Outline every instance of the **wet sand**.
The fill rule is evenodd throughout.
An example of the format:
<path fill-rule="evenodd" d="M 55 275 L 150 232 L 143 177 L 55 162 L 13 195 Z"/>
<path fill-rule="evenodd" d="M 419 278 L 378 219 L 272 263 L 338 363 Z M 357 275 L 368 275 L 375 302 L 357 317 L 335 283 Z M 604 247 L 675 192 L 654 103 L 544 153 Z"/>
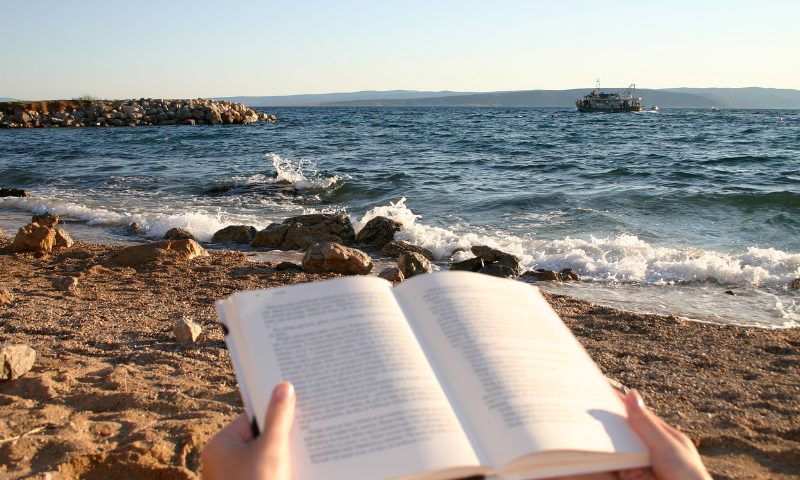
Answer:
<path fill-rule="evenodd" d="M 11 253 L 10 236 L 0 236 L 0 287 L 14 294 L 14 302 L 0 306 L 0 343 L 26 343 L 38 351 L 35 368 L 19 379 L 0 382 L 0 478 L 18 479 L 33 476 L 69 479 L 133 478 L 190 479 L 201 477 L 200 452 L 212 435 L 243 410 L 213 302 L 237 291 L 312 281 L 337 276 L 275 271 L 275 263 L 252 261 L 242 252 L 216 251 L 185 264 L 153 264 L 135 269 L 112 266 L 105 261 L 108 253 L 122 247 L 79 242 L 64 252 L 46 255 Z M 800 330 L 767 330 L 699 324 L 668 317 L 627 313 L 562 296 L 548 295 L 550 301 L 607 376 L 641 392 L 651 408 L 694 440 L 714 478 L 800 478 Z M 203 326 L 205 339 L 193 344 L 176 344 L 171 326 L 186 317 Z M 55 289 L 52 280 L 66 276 L 78 277 L 78 290 L 66 292 Z"/>

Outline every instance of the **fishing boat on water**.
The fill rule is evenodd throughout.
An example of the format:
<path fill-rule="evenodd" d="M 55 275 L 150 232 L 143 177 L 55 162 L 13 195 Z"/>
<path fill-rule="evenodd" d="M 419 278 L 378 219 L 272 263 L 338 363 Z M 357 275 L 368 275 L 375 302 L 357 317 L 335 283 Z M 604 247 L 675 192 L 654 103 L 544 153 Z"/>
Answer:
<path fill-rule="evenodd" d="M 594 91 L 575 102 L 577 109 L 581 112 L 603 112 L 607 113 L 628 112 L 638 112 L 642 111 L 642 106 L 638 101 L 642 98 L 634 98 L 635 92 L 635 84 L 631 84 L 623 93 L 605 93 L 599 90 L 599 80 L 597 86 Z"/>

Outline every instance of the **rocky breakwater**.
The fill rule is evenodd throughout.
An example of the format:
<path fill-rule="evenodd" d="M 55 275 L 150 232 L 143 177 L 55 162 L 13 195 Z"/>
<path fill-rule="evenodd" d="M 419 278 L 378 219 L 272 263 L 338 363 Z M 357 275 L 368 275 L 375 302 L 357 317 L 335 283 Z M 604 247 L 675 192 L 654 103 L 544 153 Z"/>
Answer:
<path fill-rule="evenodd" d="M 275 116 L 251 109 L 240 103 L 202 99 L 185 100 L 143 99 L 83 102 L 73 101 L 11 102 L 0 103 L 0 128 L 65 127 L 98 126 L 190 125 L 203 124 L 246 124 L 261 121 L 273 122 L 277 121 Z"/>

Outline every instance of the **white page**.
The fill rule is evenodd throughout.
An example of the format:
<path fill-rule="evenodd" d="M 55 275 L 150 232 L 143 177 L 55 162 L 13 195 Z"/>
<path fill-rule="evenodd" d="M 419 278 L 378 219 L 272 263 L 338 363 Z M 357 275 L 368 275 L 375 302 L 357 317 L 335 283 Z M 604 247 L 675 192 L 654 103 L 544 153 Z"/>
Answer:
<path fill-rule="evenodd" d="M 646 450 L 627 424 L 624 406 L 595 365 L 566 327 L 534 287 L 524 283 L 467 272 L 443 272 L 413 278 L 397 287 L 396 294 L 432 362 L 446 379 L 446 389 L 453 392 L 458 411 L 463 411 L 471 429 L 480 440 L 479 445 L 496 468 L 532 451 L 580 450 L 590 452 L 624 451 L 644 455 L 637 463 L 646 463 Z"/>
<path fill-rule="evenodd" d="M 295 384 L 297 395 L 297 414 L 291 438 L 295 479 L 323 478 L 360 480 L 400 477 L 427 470 L 480 465 L 423 353 L 393 296 L 391 285 L 380 278 L 353 277 L 283 288 L 238 293 L 231 297 L 241 318 L 240 340 L 244 347 L 236 350 L 241 357 L 253 409 L 261 429 L 272 387 L 281 381 L 288 380 Z"/>

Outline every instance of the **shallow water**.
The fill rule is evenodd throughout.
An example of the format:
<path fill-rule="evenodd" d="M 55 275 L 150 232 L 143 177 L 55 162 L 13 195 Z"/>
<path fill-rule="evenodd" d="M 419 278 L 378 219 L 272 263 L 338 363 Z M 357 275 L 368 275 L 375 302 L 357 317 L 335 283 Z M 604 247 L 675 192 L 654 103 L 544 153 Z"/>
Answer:
<path fill-rule="evenodd" d="M 675 314 L 696 320 L 762 326 L 797 326 L 800 322 L 799 293 L 785 287 L 800 271 L 800 111 L 736 110 L 711 113 L 697 110 L 668 110 L 657 113 L 605 115 L 542 108 L 283 108 L 269 109 L 280 121 L 274 124 L 216 126 L 0 130 L 0 187 L 20 187 L 31 191 L 31 199 L 0 198 L 0 222 L 9 234 L 32 213 L 53 211 L 65 218 L 74 237 L 108 244 L 143 240 L 125 235 L 125 226 L 137 221 L 155 238 L 173 227 L 187 228 L 202 240 L 229 224 L 250 224 L 260 228 L 291 215 L 320 211 L 348 213 L 357 228 L 376 214 L 389 215 L 407 224 L 398 237 L 429 247 L 444 264 L 455 248 L 485 243 L 518 255 L 527 268 L 574 268 L 585 281 L 577 285 L 547 285 L 542 288 L 630 310 Z M 292 180 L 298 190 L 276 187 L 278 179 Z"/>

